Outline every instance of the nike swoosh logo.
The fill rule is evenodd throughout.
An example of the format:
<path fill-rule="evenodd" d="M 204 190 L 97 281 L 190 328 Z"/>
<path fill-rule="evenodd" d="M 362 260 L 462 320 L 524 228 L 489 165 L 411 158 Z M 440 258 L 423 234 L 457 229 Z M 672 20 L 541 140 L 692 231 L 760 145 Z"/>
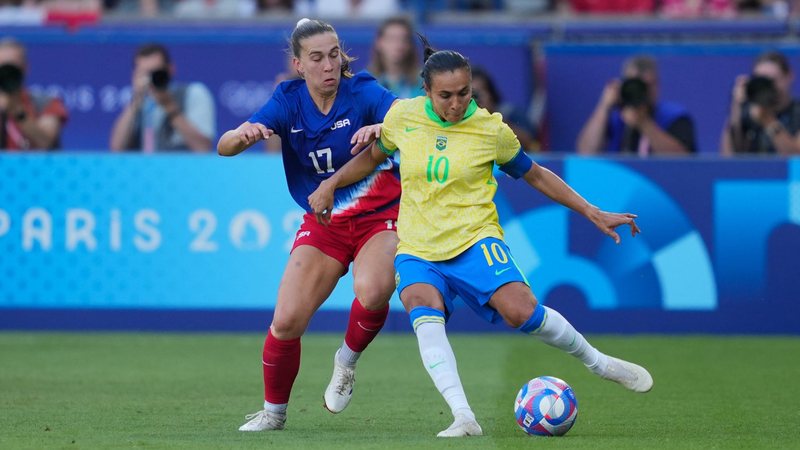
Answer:
<path fill-rule="evenodd" d="M 420 128 L 421 127 L 410 127 L 406 126 L 405 128 L 405 132 L 411 132 L 416 130 Z"/>
<path fill-rule="evenodd" d="M 379 330 L 380 329 L 371 329 L 364 326 L 362 324 L 360 321 L 357 321 L 357 325 L 365 331 L 370 332 L 375 332 Z"/>
<path fill-rule="evenodd" d="M 495 275 L 498 276 L 505 272 L 512 269 L 509 267 L 501 270 L 497 270 L 495 271 Z"/>
<path fill-rule="evenodd" d="M 438 366 L 444 363 L 446 361 L 439 361 L 439 362 L 429 365 L 429 369 L 433 369 Z"/>
<path fill-rule="evenodd" d="M 295 129 L 292 127 L 290 131 L 292 133 L 296 133 L 301 132 L 304 130 L 302 129 Z"/>

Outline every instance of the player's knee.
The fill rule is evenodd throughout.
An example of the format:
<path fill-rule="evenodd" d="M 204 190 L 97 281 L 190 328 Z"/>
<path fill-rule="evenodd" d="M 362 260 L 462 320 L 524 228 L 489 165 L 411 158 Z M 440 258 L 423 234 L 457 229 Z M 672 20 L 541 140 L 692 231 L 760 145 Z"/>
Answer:
<path fill-rule="evenodd" d="M 500 313 L 506 323 L 513 328 L 518 328 L 525 324 L 534 312 L 534 305 L 528 302 L 517 302 L 519 303 L 510 308 L 506 308 L 502 311 Z"/>
<path fill-rule="evenodd" d="M 278 319 L 273 321 L 270 328 L 273 336 L 280 340 L 294 339 L 303 335 L 307 325 L 307 322 L 296 320 L 288 320 Z"/>
<path fill-rule="evenodd" d="M 528 318 L 521 314 L 513 314 L 509 315 L 504 315 L 503 318 L 507 325 L 513 328 L 518 328 L 524 324 L 527 319 Z"/>
<path fill-rule="evenodd" d="M 412 310 L 417 307 L 428 307 L 440 309 L 442 308 L 442 305 L 436 302 L 429 296 L 419 294 L 415 293 L 411 293 L 405 294 L 401 296 L 401 300 L 406 310 L 410 312 Z"/>
<path fill-rule="evenodd" d="M 386 305 L 390 298 L 394 287 L 393 280 L 386 281 L 374 279 L 368 280 L 356 279 L 354 282 L 354 292 L 364 308 L 368 310 L 378 309 Z"/>

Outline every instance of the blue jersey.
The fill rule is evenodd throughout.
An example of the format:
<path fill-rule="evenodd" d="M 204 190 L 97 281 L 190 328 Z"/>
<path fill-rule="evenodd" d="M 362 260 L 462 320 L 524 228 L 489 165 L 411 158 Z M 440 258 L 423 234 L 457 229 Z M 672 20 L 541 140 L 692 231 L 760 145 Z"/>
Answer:
<path fill-rule="evenodd" d="M 280 83 L 268 102 L 247 121 L 254 123 L 261 123 L 281 137 L 284 168 L 290 193 L 298 205 L 310 212 L 307 197 L 326 179 L 353 157 L 350 153 L 352 136 L 361 127 L 382 122 L 396 96 L 379 85 L 373 77 L 364 71 L 350 78 L 342 77 L 334 103 L 328 114 L 322 114 L 316 106 L 308 90 L 305 80 L 291 80 Z M 389 158 L 368 177 L 352 185 L 335 190 L 333 214 L 346 217 L 381 210 L 398 202 L 400 193 L 399 175 L 396 163 Z"/>

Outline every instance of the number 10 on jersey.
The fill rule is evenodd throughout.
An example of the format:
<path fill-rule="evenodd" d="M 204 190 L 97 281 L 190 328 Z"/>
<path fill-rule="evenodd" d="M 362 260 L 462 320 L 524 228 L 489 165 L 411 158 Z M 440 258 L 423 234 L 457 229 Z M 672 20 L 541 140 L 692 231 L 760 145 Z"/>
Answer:
<path fill-rule="evenodd" d="M 432 182 L 434 180 L 440 184 L 444 184 L 447 180 L 449 173 L 449 159 L 445 156 L 441 156 L 435 159 L 433 155 L 428 157 L 428 161 L 426 173 L 428 182 Z"/>

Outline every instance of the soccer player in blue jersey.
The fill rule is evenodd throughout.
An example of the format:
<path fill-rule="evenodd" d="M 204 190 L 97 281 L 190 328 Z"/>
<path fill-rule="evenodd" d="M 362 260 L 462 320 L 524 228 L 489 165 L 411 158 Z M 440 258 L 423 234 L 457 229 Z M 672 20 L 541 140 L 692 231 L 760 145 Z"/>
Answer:
<path fill-rule="evenodd" d="M 361 353 L 382 328 L 388 313 L 388 303 L 394 288 L 393 261 L 397 243 L 396 228 L 400 192 L 399 177 L 396 164 L 388 159 L 360 182 L 336 191 L 330 227 L 318 224 L 313 214 L 306 214 L 298 232 L 280 284 L 274 315 L 263 348 L 264 408 L 248 417 L 240 431 L 280 430 L 284 428 L 289 396 L 300 365 L 300 340 L 313 314 L 327 298 L 352 261 L 355 295 L 344 341 L 335 354 L 333 376 L 324 395 L 325 407 L 334 414 L 342 411 L 350 401 L 353 389 L 355 365 Z M 351 74 L 349 70 L 350 59 L 343 50 L 333 26 L 318 20 L 301 19 L 291 35 L 293 64 L 301 78 L 280 83 L 269 101 L 247 121 L 235 129 L 227 131 L 219 140 L 218 153 L 224 156 L 233 156 L 276 133 L 281 138 L 284 169 L 291 196 L 301 207 L 310 212 L 307 196 L 351 158 L 351 145 L 364 142 L 373 133 L 371 125 L 380 123 L 396 98 L 367 73 Z"/>
<path fill-rule="evenodd" d="M 472 98 L 470 65 L 461 54 L 451 51 L 434 52 L 425 40 L 425 61 L 422 75 L 427 96 L 400 101 L 386 114 L 378 144 L 363 152 L 321 185 L 308 201 L 322 222 L 326 221 L 335 189 L 356 181 L 387 160 L 388 155 L 400 151 L 402 191 L 398 233 L 399 243 L 395 263 L 397 290 L 410 318 L 417 337 L 423 365 L 454 414 L 454 422 L 437 436 L 454 437 L 482 435 L 482 430 L 468 402 L 458 374 L 456 360 L 445 331 L 446 320 L 453 311 L 456 295 L 481 317 L 493 323 L 502 321 L 576 357 L 592 372 L 636 392 L 648 392 L 654 384 L 651 375 L 641 366 L 609 356 L 596 349 L 558 312 L 539 303 L 505 242 L 493 198 L 498 187 L 492 170 L 496 163 L 502 171 L 516 178 L 522 178 L 531 186 L 557 202 L 583 215 L 619 244 L 620 238 L 615 228 L 629 224 L 632 236 L 639 232 L 634 214 L 605 212 L 590 204 L 555 174 L 535 163 L 521 150 L 519 140 L 500 116 L 478 107 Z"/>

